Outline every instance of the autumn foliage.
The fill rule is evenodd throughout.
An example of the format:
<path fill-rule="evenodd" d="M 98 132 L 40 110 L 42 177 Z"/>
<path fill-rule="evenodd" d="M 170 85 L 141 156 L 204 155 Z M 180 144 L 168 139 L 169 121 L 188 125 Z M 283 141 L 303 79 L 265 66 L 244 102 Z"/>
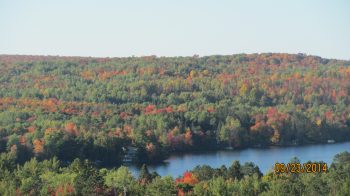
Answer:
<path fill-rule="evenodd" d="M 43 152 L 44 151 L 44 147 L 43 146 L 45 143 L 45 141 L 41 139 L 35 139 L 33 142 L 34 149 L 34 153 L 38 154 Z"/>
<path fill-rule="evenodd" d="M 177 183 L 178 187 L 178 195 L 185 195 L 190 191 L 188 186 L 192 187 L 193 186 L 199 182 L 199 181 L 195 175 L 191 172 L 187 171 L 183 174 L 183 177 L 178 178 L 174 181 Z"/>
<path fill-rule="evenodd" d="M 71 161 L 76 156 L 106 163 L 121 163 L 126 149 L 131 146 L 137 148 L 139 162 L 156 162 L 164 159 L 173 152 L 195 151 L 230 147 L 239 148 L 254 146 L 285 145 L 315 143 L 323 143 L 329 140 L 342 141 L 350 140 L 350 62 L 302 54 L 265 53 L 261 54 L 248 54 L 182 57 L 160 57 L 154 56 L 119 58 L 98 58 L 43 56 L 0 55 L 0 118 L 1 146 L 6 146 L 4 150 L 39 158 L 49 158 L 55 156 L 64 161 Z"/>
<path fill-rule="evenodd" d="M 66 132 L 73 135 L 78 135 L 78 131 L 77 127 L 74 123 L 70 122 L 66 124 L 65 129 Z"/>

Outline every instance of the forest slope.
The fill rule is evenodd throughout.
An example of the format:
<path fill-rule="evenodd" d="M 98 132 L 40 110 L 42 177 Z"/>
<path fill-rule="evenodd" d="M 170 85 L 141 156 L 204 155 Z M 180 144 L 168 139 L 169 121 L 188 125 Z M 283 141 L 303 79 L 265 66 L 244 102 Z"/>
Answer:
<path fill-rule="evenodd" d="M 331 139 L 337 141 L 350 140 L 350 72 L 349 61 L 335 60 L 301 54 L 268 54 L 243 54 L 222 56 L 188 57 L 158 57 L 154 56 L 119 58 L 96 58 L 72 57 L 0 55 L 0 152 L 13 152 L 17 154 L 17 162 L 24 162 L 34 156 L 40 159 L 50 158 L 56 156 L 59 160 L 70 161 L 76 158 L 86 158 L 91 160 L 113 165 L 121 163 L 127 146 L 137 146 L 137 161 L 144 162 L 162 160 L 170 152 L 214 149 L 228 147 L 240 148 L 252 146 L 291 145 L 326 142 Z"/>

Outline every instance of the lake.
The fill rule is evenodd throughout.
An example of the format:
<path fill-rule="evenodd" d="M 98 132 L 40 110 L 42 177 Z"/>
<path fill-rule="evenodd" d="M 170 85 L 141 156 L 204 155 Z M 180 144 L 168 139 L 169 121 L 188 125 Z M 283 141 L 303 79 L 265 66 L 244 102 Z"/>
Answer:
<path fill-rule="evenodd" d="M 343 142 L 345 143 L 323 144 L 311 145 L 303 146 L 281 147 L 255 148 L 251 148 L 240 150 L 223 150 L 211 152 L 194 153 L 174 154 L 167 159 L 164 164 L 152 165 L 148 166 L 150 172 L 155 171 L 160 175 L 163 176 L 169 175 L 175 178 L 183 174 L 185 171 L 193 169 L 196 165 L 208 165 L 214 168 L 218 168 L 222 165 L 229 167 L 234 160 L 238 160 L 242 164 L 246 162 L 254 162 L 260 169 L 264 173 L 273 168 L 274 162 L 286 163 L 290 161 L 292 157 L 298 157 L 302 164 L 303 163 L 309 161 L 325 161 L 329 167 L 333 160 L 334 155 L 344 151 L 350 151 L 350 142 Z M 135 176 L 138 176 L 139 170 L 140 168 L 134 165 L 128 165 L 129 168 Z"/>

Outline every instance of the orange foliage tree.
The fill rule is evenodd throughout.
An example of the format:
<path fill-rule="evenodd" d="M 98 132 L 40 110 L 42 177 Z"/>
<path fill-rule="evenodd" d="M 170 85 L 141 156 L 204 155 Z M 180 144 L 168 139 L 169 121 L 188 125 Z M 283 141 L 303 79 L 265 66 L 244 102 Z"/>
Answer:
<path fill-rule="evenodd" d="M 37 154 L 42 153 L 44 149 L 43 146 L 45 143 L 46 142 L 42 139 L 36 139 L 33 141 L 34 149 L 34 153 Z"/>

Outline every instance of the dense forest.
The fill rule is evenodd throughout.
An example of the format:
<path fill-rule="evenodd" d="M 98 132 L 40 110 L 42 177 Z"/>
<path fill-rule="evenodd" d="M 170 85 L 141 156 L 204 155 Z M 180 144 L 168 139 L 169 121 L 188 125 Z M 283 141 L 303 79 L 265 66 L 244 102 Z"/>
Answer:
<path fill-rule="evenodd" d="M 147 56 L 143 57 L 110 58 L 0 55 L 0 151 L 3 157 L 11 154 L 15 163 L 23 164 L 34 157 L 39 161 L 50 159 L 52 161 L 40 162 L 30 161 L 16 170 L 17 173 L 34 164 L 51 167 L 52 173 L 46 175 L 48 181 L 53 175 L 58 178 L 71 179 L 70 173 L 56 174 L 60 169 L 52 159 L 55 157 L 67 167 L 62 170 L 73 170 L 80 165 L 72 161 L 77 158 L 86 159 L 101 166 L 120 165 L 131 146 L 137 151 L 133 161 L 143 163 L 163 160 L 172 152 L 210 150 L 230 147 L 235 148 L 294 145 L 317 143 L 324 143 L 330 140 L 341 141 L 350 140 L 350 62 L 300 54 L 267 54 L 244 54 L 220 56 L 166 57 Z M 219 178 L 208 182 L 205 186 L 218 183 L 226 186 L 227 180 Z M 232 183 L 248 183 L 255 182 L 252 177 L 244 181 L 232 181 Z M 170 181 L 167 179 L 158 179 L 152 186 Z M 294 179 L 287 177 L 284 181 Z"/>
<path fill-rule="evenodd" d="M 131 174 L 127 167 L 122 166 L 117 169 L 98 169 L 91 164 L 88 160 L 83 161 L 79 159 L 74 160 L 70 165 L 63 167 L 56 158 L 42 161 L 38 161 L 34 158 L 27 162 L 22 166 L 15 164 L 16 158 L 14 152 L 0 154 L 0 195 L 95 195 L 110 195 L 151 196 L 155 195 L 169 196 L 174 195 L 215 196 L 238 195 L 245 196 L 268 195 L 284 196 L 305 195 L 315 196 L 324 195 L 333 195 L 346 196 L 350 195 L 350 152 L 344 152 L 336 155 L 332 164 L 325 173 L 275 173 L 272 171 L 262 175 L 258 167 L 250 162 L 245 163 L 241 165 L 238 161 L 234 161 L 230 167 L 211 168 L 209 165 L 198 166 L 191 171 L 187 171 L 181 176 L 175 179 L 168 176 L 161 177 L 154 173 L 150 173 L 145 165 L 143 166 L 139 176 L 137 178 Z M 290 163 L 298 163 L 298 158 L 293 158 Z"/>

